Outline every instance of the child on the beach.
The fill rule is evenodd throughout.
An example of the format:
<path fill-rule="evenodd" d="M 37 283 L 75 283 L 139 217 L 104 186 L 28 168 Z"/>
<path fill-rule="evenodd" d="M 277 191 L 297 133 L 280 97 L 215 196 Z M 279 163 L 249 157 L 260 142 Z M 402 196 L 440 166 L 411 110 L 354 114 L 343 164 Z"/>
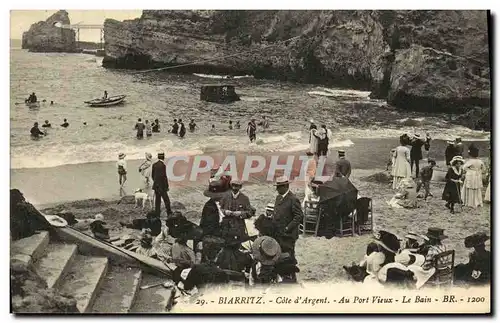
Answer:
<path fill-rule="evenodd" d="M 428 166 L 423 167 L 420 172 L 420 180 L 417 185 L 417 193 L 419 192 L 421 187 L 423 186 L 425 191 L 424 200 L 429 196 L 433 196 L 431 192 L 430 191 L 430 182 L 432 178 L 433 174 L 433 168 L 436 167 L 436 163 L 434 159 L 428 158 Z"/>
<path fill-rule="evenodd" d="M 120 187 L 121 189 L 124 185 L 127 179 L 127 167 L 126 163 L 125 158 L 126 155 L 124 153 L 120 153 L 118 156 L 118 162 L 116 163 L 119 176 L 119 181 Z"/>
<path fill-rule="evenodd" d="M 148 138 L 152 136 L 152 126 L 149 122 L 149 120 L 147 120 L 146 119 L 145 124 L 146 135 Z"/>

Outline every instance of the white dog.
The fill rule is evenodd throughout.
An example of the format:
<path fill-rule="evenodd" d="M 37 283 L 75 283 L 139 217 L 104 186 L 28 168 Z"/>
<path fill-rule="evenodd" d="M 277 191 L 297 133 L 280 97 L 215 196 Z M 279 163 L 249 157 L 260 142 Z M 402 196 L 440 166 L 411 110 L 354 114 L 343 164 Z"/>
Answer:
<path fill-rule="evenodd" d="M 153 206 L 153 197 L 142 191 L 144 190 L 140 189 L 137 189 L 135 192 L 134 196 L 135 200 L 135 207 L 138 207 L 140 202 L 142 201 L 142 209 L 144 209 L 146 205 L 147 202 L 149 202 L 149 205 L 152 210 Z"/>

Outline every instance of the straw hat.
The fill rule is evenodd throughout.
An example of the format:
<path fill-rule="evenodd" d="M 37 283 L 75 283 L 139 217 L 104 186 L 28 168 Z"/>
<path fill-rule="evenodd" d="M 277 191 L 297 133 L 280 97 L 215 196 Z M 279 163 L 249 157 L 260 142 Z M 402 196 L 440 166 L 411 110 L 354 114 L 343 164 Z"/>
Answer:
<path fill-rule="evenodd" d="M 256 239 L 252 245 L 252 251 L 254 258 L 264 265 L 273 265 L 280 259 L 281 253 L 281 248 L 277 241 L 271 237 L 265 236 L 261 236 Z"/>
<path fill-rule="evenodd" d="M 100 213 L 98 214 L 96 214 L 94 218 L 94 220 L 104 221 L 104 215 Z"/>
<path fill-rule="evenodd" d="M 277 178 L 276 179 L 274 185 L 275 186 L 285 185 L 290 184 L 290 182 L 287 176 L 284 175 Z"/>
<path fill-rule="evenodd" d="M 426 236 L 422 235 L 412 232 L 408 232 L 408 234 L 404 236 L 406 237 L 404 238 L 416 240 L 422 239 L 427 241 L 429 240 Z"/>
<path fill-rule="evenodd" d="M 63 218 L 56 215 L 44 215 L 46 219 L 52 226 L 57 227 L 64 227 L 68 226 L 68 225 L 67 221 Z"/>
<path fill-rule="evenodd" d="M 345 150 L 338 150 L 338 155 L 341 156 L 345 156 Z"/>
<path fill-rule="evenodd" d="M 121 152 L 118 156 L 119 159 L 122 159 L 126 157 L 126 154 L 122 153 Z"/>

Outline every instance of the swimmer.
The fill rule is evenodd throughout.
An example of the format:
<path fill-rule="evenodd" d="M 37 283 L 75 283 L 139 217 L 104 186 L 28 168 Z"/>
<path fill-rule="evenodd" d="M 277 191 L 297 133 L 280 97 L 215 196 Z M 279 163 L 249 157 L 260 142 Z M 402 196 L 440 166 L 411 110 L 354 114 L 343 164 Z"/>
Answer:
<path fill-rule="evenodd" d="M 87 124 L 87 122 L 83 122 L 83 125 L 86 126 Z"/>
<path fill-rule="evenodd" d="M 189 124 L 189 128 L 190 132 L 194 132 L 196 127 L 197 127 L 196 123 L 195 123 L 194 119 L 191 119 L 190 123 Z"/>
<path fill-rule="evenodd" d="M 229 120 L 229 130 L 232 130 L 233 129 L 232 120 Z"/>
<path fill-rule="evenodd" d="M 48 120 L 45 120 L 45 122 L 42 126 L 42 127 L 47 128 L 51 128 L 51 125 Z"/>
<path fill-rule="evenodd" d="M 67 119 L 64 119 L 64 123 L 60 125 L 62 126 L 61 127 L 67 128 L 69 126 L 69 122 L 68 124 Z"/>
<path fill-rule="evenodd" d="M 52 101 L 51 100 L 50 105 L 53 105 L 54 103 L 54 101 Z"/>
<path fill-rule="evenodd" d="M 31 128 L 30 133 L 33 138 L 39 138 L 41 136 L 45 135 L 38 127 L 38 122 L 35 122 L 33 127 Z"/>

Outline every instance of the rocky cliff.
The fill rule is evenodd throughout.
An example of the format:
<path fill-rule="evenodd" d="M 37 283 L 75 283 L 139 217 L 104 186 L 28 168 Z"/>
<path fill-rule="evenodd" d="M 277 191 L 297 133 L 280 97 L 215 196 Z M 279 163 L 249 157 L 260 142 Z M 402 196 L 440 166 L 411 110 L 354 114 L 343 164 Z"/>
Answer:
<path fill-rule="evenodd" d="M 372 97 L 385 98 L 393 105 L 413 110 L 442 111 L 457 111 L 469 106 L 490 106 L 488 23 L 487 11 L 191 11 L 145 10 L 140 18 L 122 22 L 111 20 L 104 21 L 106 56 L 103 62 L 104 67 L 138 69 L 194 64 L 181 67 L 176 71 L 213 73 L 217 72 L 253 74 L 257 77 L 312 83 L 316 83 L 372 90 Z"/>
<path fill-rule="evenodd" d="M 77 51 L 74 31 L 70 29 L 65 29 L 58 27 L 59 24 L 66 25 L 70 23 L 68 12 L 64 10 L 60 10 L 48 18 L 47 20 L 38 22 L 32 25 L 28 31 L 23 33 L 22 42 L 22 48 L 27 49 L 32 52 L 75 52 Z"/>

